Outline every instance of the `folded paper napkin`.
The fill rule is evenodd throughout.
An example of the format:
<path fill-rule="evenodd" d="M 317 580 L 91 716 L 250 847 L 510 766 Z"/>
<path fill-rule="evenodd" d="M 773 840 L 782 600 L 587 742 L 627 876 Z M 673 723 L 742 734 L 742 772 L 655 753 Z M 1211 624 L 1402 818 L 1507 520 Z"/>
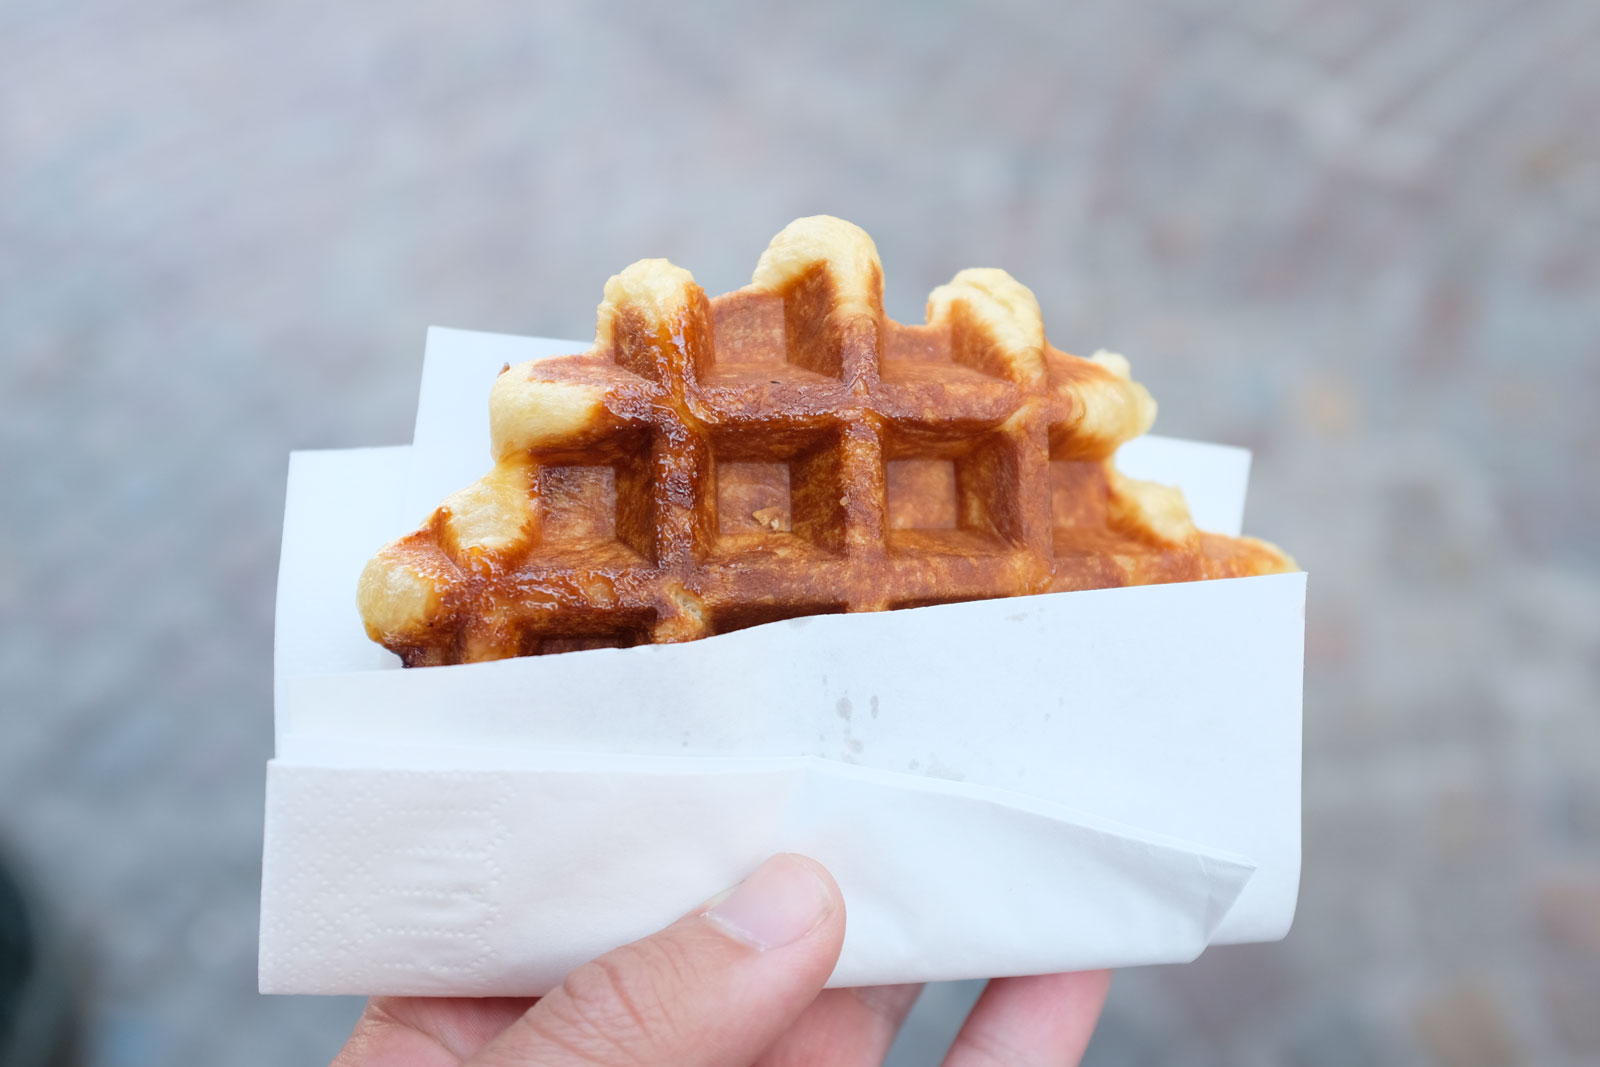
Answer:
<path fill-rule="evenodd" d="M 354 604 L 355 579 L 372 550 L 484 466 L 488 383 L 504 363 L 585 347 L 581 344 L 432 330 L 414 446 L 296 454 L 290 464 L 277 618 L 276 755 L 268 770 L 260 965 L 263 993 L 539 995 L 581 961 L 660 927 L 785 849 L 814 856 L 832 871 L 847 898 L 848 934 L 833 986 L 935 980 L 1190 960 L 1209 943 L 1272 940 L 1287 932 L 1297 895 L 1304 574 L 1072 593 L 773 623 L 708 640 L 406 671 L 364 635 Z M 1127 474 L 1182 486 L 1201 525 L 1237 533 L 1249 456 L 1237 450 L 1147 437 L 1127 445 L 1117 461 Z"/>

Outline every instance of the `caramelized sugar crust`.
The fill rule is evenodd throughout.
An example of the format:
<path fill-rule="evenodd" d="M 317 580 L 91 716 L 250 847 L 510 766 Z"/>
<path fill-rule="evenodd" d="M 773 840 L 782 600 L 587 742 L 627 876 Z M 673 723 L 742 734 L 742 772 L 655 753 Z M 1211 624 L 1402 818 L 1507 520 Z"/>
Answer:
<path fill-rule="evenodd" d="M 1290 557 L 1265 542 L 1198 532 L 1179 491 L 1124 478 L 1108 462 L 1119 445 L 1149 429 L 1156 406 L 1120 356 L 1073 357 L 1048 345 L 1034 294 L 1001 270 L 965 270 L 930 295 L 925 325 L 899 325 L 883 315 L 881 268 L 871 238 L 848 222 L 821 216 L 796 220 L 772 241 L 747 288 L 711 300 L 685 271 L 661 259 L 636 262 L 606 283 L 595 344 L 587 353 L 508 367 L 490 391 L 494 469 L 441 505 L 421 529 L 382 548 L 361 575 L 358 600 L 368 633 L 413 666 L 697 638 L 783 618 L 1069 590 L 1263 574 L 1295 569 Z"/>

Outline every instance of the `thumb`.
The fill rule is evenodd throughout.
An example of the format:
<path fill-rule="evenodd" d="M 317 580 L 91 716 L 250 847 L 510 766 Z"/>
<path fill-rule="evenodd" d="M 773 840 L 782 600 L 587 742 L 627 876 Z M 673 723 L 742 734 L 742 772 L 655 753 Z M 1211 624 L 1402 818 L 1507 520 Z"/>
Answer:
<path fill-rule="evenodd" d="M 613 951 L 579 968 L 469 1062 L 484 1067 L 517 1067 L 534 1064 L 645 1067 L 656 1065 L 748 1065 L 782 1034 L 822 989 L 839 955 L 845 928 L 844 902 L 833 879 L 819 863 L 795 854 L 778 854 L 727 893 L 656 934 Z"/>

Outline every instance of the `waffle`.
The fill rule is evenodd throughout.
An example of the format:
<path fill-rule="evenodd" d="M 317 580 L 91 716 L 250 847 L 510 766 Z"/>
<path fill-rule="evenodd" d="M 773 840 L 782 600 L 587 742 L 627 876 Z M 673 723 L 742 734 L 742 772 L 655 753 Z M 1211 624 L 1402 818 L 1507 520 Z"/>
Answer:
<path fill-rule="evenodd" d="M 964 270 L 930 295 L 925 325 L 900 325 L 883 315 L 881 265 L 869 235 L 845 221 L 823 216 L 795 220 L 770 243 L 747 287 L 711 300 L 686 271 L 662 259 L 641 260 L 607 281 L 595 341 L 587 353 L 508 366 L 490 390 L 493 469 L 477 483 L 449 497 L 419 530 L 380 549 L 360 578 L 358 601 L 368 634 L 412 666 L 694 639 L 779 619 L 821 613 L 872 611 L 1024 594 L 1262 574 L 1294 569 L 1293 561 L 1271 544 L 1196 531 L 1179 491 L 1125 478 L 1108 462 L 1119 445 L 1149 429 L 1156 406 L 1119 355 L 1076 358 L 1048 345 L 1033 293 L 999 269 Z"/>

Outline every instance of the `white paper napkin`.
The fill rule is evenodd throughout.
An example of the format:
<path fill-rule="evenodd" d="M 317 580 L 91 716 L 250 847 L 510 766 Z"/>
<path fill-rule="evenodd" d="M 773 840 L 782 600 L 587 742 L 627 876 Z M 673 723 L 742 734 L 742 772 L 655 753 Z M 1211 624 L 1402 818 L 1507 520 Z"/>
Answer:
<path fill-rule="evenodd" d="M 1297 893 L 1304 574 L 1043 596 L 781 622 L 696 642 L 407 671 L 365 638 L 354 604 L 354 580 L 371 552 L 485 469 L 487 386 L 503 363 L 586 348 L 584 344 L 432 330 L 414 447 L 297 454 L 291 459 L 278 604 L 277 758 L 269 765 L 260 970 L 263 992 L 540 995 L 580 961 L 655 929 L 749 872 L 774 850 L 799 850 L 827 864 L 846 894 L 849 933 L 832 985 L 949 979 L 1190 960 L 1209 943 L 1274 939 L 1288 930 Z M 1240 528 L 1247 452 L 1149 437 L 1126 447 L 1118 462 L 1127 473 L 1181 485 L 1201 525 L 1229 533 Z"/>

